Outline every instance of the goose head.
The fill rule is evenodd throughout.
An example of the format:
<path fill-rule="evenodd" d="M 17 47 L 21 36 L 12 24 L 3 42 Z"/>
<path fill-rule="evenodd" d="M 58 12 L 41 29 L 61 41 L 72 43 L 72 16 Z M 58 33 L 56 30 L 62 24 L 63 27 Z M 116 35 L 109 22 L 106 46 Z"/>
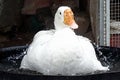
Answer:
<path fill-rule="evenodd" d="M 70 7 L 66 6 L 61 6 L 61 8 L 60 6 L 56 12 L 54 20 L 55 29 L 58 30 L 63 29 L 67 27 L 73 29 L 77 29 L 78 27 L 78 26 L 75 21 L 74 18 L 74 14 Z"/>

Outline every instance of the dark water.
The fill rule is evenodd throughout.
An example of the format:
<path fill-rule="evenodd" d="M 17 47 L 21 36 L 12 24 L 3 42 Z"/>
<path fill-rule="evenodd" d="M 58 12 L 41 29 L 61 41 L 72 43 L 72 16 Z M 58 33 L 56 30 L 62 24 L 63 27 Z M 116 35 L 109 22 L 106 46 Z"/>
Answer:
<path fill-rule="evenodd" d="M 1 48 L 0 50 L 0 54 L 5 54 L 1 56 L 3 57 L 1 58 L 0 59 L 0 71 L 1 71 L 12 73 L 21 74 L 25 74 L 32 75 L 30 74 L 35 75 L 41 75 L 43 74 L 33 71 L 27 70 L 23 70 L 19 69 L 21 61 L 23 57 L 26 53 L 26 49 L 28 48 L 28 45 L 24 45 L 26 46 L 18 46 L 5 48 Z M 120 71 L 120 48 L 108 47 L 103 46 L 105 47 L 100 46 L 102 47 L 96 47 L 95 45 L 96 54 L 99 60 L 101 61 L 102 65 L 107 66 L 109 66 L 110 70 L 111 71 L 105 72 L 97 72 L 94 74 L 108 73 L 112 72 L 116 72 Z M 90 75 L 92 74 L 87 74 Z"/>

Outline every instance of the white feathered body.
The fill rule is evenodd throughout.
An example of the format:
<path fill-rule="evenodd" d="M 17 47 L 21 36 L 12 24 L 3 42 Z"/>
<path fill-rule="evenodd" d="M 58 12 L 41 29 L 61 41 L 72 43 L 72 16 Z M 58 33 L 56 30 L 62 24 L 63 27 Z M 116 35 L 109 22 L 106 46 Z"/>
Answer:
<path fill-rule="evenodd" d="M 59 30 L 55 32 L 53 30 L 49 31 L 38 32 L 35 36 L 33 41 L 31 45 L 30 46 L 27 51 L 27 55 L 25 55 L 23 59 L 21 64 L 21 68 L 24 68 L 40 72 L 46 75 L 54 75 L 58 74 L 67 75 L 74 75 L 78 73 L 83 74 L 89 73 L 93 72 L 97 70 L 108 70 L 108 68 L 107 67 L 103 67 L 99 61 L 98 61 L 93 47 L 89 40 L 90 39 L 84 38 L 85 37 L 75 35 L 75 33 L 69 28 L 65 28 L 61 30 Z"/>

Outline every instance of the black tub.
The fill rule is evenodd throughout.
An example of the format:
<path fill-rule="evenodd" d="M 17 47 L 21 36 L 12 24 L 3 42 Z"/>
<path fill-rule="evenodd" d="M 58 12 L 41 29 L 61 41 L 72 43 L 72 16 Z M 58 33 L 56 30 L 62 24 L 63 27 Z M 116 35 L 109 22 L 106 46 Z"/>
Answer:
<path fill-rule="evenodd" d="M 19 68 L 21 60 L 25 54 L 25 52 L 28 47 L 28 45 L 24 45 L 26 46 L 17 46 L 5 48 L 1 48 L 0 51 L 0 80 L 120 80 L 120 61 L 119 63 L 120 55 L 120 48 L 110 47 L 103 46 L 97 47 L 95 47 L 97 56 L 98 56 L 98 58 L 102 63 L 104 66 L 109 65 L 110 65 L 110 71 L 106 72 L 101 72 L 94 74 L 83 75 L 69 76 L 50 76 L 42 75 L 41 73 L 33 72 L 35 71 L 24 70 L 20 70 Z M 102 52 L 103 54 L 100 53 Z"/>

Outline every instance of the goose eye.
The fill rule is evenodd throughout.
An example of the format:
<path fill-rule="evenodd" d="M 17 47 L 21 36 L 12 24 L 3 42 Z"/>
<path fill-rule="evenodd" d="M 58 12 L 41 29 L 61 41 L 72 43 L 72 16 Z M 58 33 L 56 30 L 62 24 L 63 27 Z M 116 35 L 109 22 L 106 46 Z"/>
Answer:
<path fill-rule="evenodd" d="M 61 16 L 61 11 L 60 14 Z"/>

